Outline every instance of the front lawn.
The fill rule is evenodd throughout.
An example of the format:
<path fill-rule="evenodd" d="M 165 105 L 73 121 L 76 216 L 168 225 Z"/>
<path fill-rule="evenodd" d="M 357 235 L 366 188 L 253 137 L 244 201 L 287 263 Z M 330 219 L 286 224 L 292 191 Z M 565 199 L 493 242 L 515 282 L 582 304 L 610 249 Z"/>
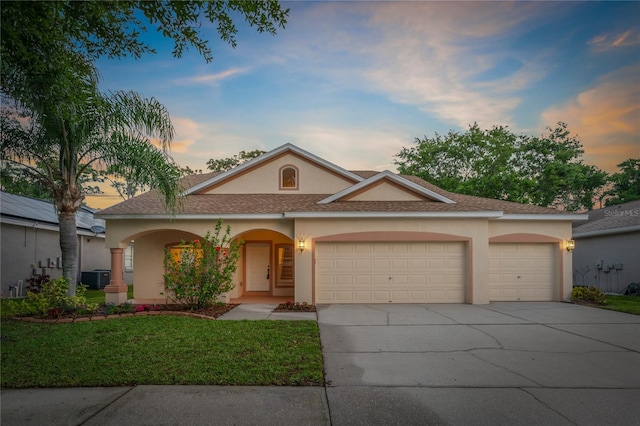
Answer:
<path fill-rule="evenodd" d="M 602 308 L 611 310 L 633 314 L 640 315 L 640 297 L 636 296 L 610 295 L 606 295 L 606 304 L 601 306 Z"/>
<path fill-rule="evenodd" d="M 54 325 L 2 319 L 1 337 L 1 388 L 103 386 L 144 385 L 323 385 L 323 369 L 318 327 L 316 321 L 219 321 L 173 316 L 147 316 Z"/>

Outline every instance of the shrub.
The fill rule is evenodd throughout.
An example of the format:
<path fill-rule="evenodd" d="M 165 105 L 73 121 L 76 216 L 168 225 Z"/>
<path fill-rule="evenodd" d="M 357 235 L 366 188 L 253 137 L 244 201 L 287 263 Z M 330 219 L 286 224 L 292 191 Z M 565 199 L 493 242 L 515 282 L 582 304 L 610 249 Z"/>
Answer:
<path fill-rule="evenodd" d="M 30 306 L 28 311 L 45 316 L 58 317 L 64 312 L 75 311 L 79 309 L 93 310 L 96 308 L 91 304 L 87 304 L 85 295 L 86 293 L 86 287 L 82 285 L 77 286 L 75 296 L 68 296 L 69 286 L 65 278 L 62 277 L 39 284 L 39 292 L 28 291 L 26 305 Z"/>
<path fill-rule="evenodd" d="M 578 287 L 574 287 L 572 291 L 572 300 L 583 301 L 591 303 L 600 304 L 605 304 L 605 294 L 601 290 L 594 286 L 587 287 L 585 286 L 580 286 Z"/>
<path fill-rule="evenodd" d="M 164 264 L 166 272 L 164 275 L 165 289 L 170 298 L 179 303 L 184 303 L 196 308 L 210 305 L 218 301 L 220 296 L 234 288 L 233 278 L 240 255 L 241 244 L 230 240 L 231 226 L 227 226 L 225 233 L 221 237 L 223 220 L 219 219 L 216 225 L 214 234 L 207 232 L 203 240 L 196 240 L 189 242 L 182 241 L 178 250 L 165 249 L 165 257 Z"/>

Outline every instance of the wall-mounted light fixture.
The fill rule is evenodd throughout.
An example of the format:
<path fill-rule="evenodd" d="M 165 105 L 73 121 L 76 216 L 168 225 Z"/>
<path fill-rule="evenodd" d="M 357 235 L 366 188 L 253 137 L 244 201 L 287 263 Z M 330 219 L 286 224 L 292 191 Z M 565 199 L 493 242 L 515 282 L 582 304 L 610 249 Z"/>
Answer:
<path fill-rule="evenodd" d="M 305 250 L 306 246 L 306 244 L 305 240 L 301 238 L 298 242 L 297 248 L 300 252 L 301 253 Z"/>
<path fill-rule="evenodd" d="M 567 251 L 572 252 L 575 248 L 575 240 L 570 239 L 572 240 L 566 240 L 566 247 Z"/>

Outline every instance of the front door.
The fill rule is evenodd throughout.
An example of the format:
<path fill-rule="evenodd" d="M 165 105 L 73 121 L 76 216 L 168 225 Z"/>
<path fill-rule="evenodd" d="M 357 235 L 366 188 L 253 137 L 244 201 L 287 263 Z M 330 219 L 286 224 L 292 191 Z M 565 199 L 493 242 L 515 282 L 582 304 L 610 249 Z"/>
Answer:
<path fill-rule="evenodd" d="M 246 253 L 246 292 L 266 292 L 270 291 L 270 279 L 271 275 L 270 258 L 270 243 L 248 243 L 245 245 Z"/>

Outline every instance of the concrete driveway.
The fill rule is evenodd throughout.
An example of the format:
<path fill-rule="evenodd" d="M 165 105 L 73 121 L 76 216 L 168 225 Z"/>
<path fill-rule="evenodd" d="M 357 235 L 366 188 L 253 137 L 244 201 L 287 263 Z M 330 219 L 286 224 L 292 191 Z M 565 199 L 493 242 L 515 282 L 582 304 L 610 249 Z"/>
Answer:
<path fill-rule="evenodd" d="M 327 400 L 332 425 L 410 424 L 563 425 L 640 425 L 640 317 L 632 315 L 562 303 L 528 303 L 520 302 L 483 305 L 327 305 L 319 307 L 318 316 L 325 363 Z"/>

